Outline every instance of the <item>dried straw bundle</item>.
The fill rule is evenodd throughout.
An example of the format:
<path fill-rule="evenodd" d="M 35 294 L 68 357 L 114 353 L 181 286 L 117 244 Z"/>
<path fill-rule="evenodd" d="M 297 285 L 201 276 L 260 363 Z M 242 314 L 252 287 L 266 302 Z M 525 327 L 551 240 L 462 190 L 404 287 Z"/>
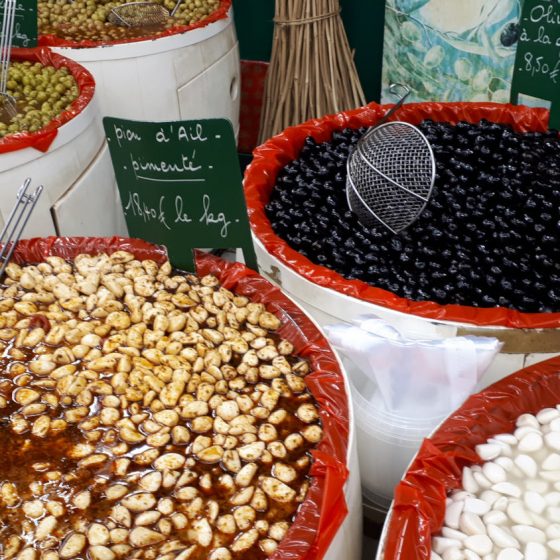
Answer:
<path fill-rule="evenodd" d="M 264 103 L 260 126 L 260 138 L 261 142 L 287 127 L 313 118 L 363 105 L 365 100 L 341 17 L 339 0 L 276 0 L 275 13 L 275 25 L 272 54 L 266 81 Z"/>

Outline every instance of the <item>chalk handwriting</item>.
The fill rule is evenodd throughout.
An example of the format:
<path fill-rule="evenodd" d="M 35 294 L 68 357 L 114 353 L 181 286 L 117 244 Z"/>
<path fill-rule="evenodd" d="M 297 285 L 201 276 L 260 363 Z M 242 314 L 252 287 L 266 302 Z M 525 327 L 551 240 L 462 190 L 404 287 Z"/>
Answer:
<path fill-rule="evenodd" d="M 560 2 L 552 2 L 543 1 L 537 3 L 528 10 L 528 17 L 523 17 L 524 21 L 532 22 L 521 27 L 519 41 L 518 57 L 516 61 L 516 69 L 519 74 L 525 74 L 533 78 L 543 78 L 557 85 L 560 72 Z M 536 81 L 533 87 L 539 87 L 540 82 Z"/>
<path fill-rule="evenodd" d="M 181 153 L 179 161 L 171 162 L 161 160 L 155 161 L 144 160 L 141 156 L 130 154 L 132 168 L 137 179 L 142 179 L 152 181 L 165 181 L 165 175 L 170 174 L 196 173 L 202 169 L 202 165 L 195 164 L 196 154 L 196 150 L 193 150 L 191 154 L 187 154 Z M 200 181 L 203 182 L 203 178 L 176 177 L 171 180 L 178 182 Z"/>
<path fill-rule="evenodd" d="M 27 7 L 25 2 L 21 1 L 16 3 L 13 34 L 12 41 L 12 45 L 18 47 L 32 47 L 36 46 L 36 38 L 37 29 L 36 25 L 37 17 L 37 11 L 36 2 L 30 2 Z M 0 0 L 0 20 L 3 16 L 5 2 L 4 0 Z"/>
<path fill-rule="evenodd" d="M 175 204 L 176 216 L 175 223 L 179 222 L 186 223 L 191 223 L 192 219 L 188 215 L 187 213 L 183 211 L 184 202 L 182 196 L 177 195 L 175 199 Z"/>
<path fill-rule="evenodd" d="M 222 226 L 220 232 L 221 238 L 226 238 L 228 234 L 228 228 L 231 223 L 230 221 L 227 221 L 225 214 L 222 212 L 218 213 L 216 217 L 213 212 L 210 211 L 211 201 L 210 196 L 204 193 L 203 198 L 203 214 L 198 222 L 205 223 L 206 225 L 213 224 L 221 224 Z"/>
<path fill-rule="evenodd" d="M 113 124 L 115 135 L 120 148 L 122 145 L 121 141 L 124 142 L 130 142 L 141 141 L 142 137 L 137 133 L 133 130 L 115 125 Z"/>
<path fill-rule="evenodd" d="M 156 221 L 162 224 L 167 230 L 172 230 L 167 223 L 164 207 L 165 197 L 163 194 L 160 198 L 158 208 L 150 207 L 146 202 L 141 199 L 140 195 L 136 192 L 129 192 L 129 197 L 125 209 L 125 214 L 129 211 L 131 211 L 133 215 L 142 218 L 146 222 Z"/>
<path fill-rule="evenodd" d="M 189 211 L 185 210 L 186 204 L 182 195 L 176 195 L 173 201 L 174 209 L 172 223 L 179 227 L 190 224 L 196 221 L 210 228 L 218 226 L 220 238 L 228 238 L 230 222 L 224 212 L 216 212 L 212 207 L 211 197 L 207 194 L 203 194 L 200 203 L 190 200 L 191 207 Z M 160 223 L 168 230 L 172 230 L 169 224 L 167 199 L 165 195 L 161 195 L 157 205 L 152 205 L 144 200 L 138 192 L 131 191 L 124 209 L 127 216 L 131 212 L 133 216 L 141 218 L 146 223 Z M 199 210 L 197 216 L 193 216 L 196 206 Z"/>

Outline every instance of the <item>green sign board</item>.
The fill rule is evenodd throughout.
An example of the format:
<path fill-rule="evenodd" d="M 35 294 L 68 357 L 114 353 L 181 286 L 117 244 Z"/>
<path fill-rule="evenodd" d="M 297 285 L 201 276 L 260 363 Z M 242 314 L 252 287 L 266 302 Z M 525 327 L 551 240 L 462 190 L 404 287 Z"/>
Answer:
<path fill-rule="evenodd" d="M 519 26 L 519 38 L 513 76 L 511 92 L 511 103 L 520 103 L 520 96 L 526 96 L 547 102 L 550 106 L 550 118 L 549 127 L 554 128 L 560 128 L 560 0 L 524 0 Z"/>
<path fill-rule="evenodd" d="M 14 31 L 12 45 L 16 47 L 32 48 L 37 46 L 38 30 L 37 0 L 16 0 L 16 9 L 14 21 Z M 3 20 L 5 0 L 0 0 L 0 21 Z"/>
<path fill-rule="evenodd" d="M 194 272 L 192 248 L 212 249 L 242 248 L 246 265 L 256 270 L 257 266 L 242 186 L 235 139 L 231 123 L 224 119 L 156 123 L 131 121 L 107 117 L 103 121 L 128 228 L 130 235 L 166 245 L 173 265 Z"/>

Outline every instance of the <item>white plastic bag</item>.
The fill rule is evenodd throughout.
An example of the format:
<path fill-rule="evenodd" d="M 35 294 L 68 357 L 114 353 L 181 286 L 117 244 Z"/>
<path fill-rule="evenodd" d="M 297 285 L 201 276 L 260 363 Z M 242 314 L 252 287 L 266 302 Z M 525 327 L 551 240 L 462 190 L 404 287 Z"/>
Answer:
<path fill-rule="evenodd" d="M 458 407 L 474 390 L 479 380 L 503 345 L 497 338 L 470 336 L 428 340 L 414 340 L 404 337 L 397 329 L 375 316 L 364 316 L 357 319 L 354 325 L 342 324 L 328 326 L 324 328 L 332 345 L 354 363 L 371 382 L 371 387 L 361 387 L 362 397 L 371 398 L 379 392 L 387 410 L 402 417 L 411 418 L 423 418 L 447 415 Z"/>

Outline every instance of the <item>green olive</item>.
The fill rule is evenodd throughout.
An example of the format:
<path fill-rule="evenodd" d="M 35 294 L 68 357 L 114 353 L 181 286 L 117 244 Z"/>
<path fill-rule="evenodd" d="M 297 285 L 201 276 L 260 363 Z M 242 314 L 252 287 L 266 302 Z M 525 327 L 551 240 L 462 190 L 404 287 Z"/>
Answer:
<path fill-rule="evenodd" d="M 79 93 L 75 80 L 66 67 L 57 68 L 27 61 L 22 62 L 14 61 L 10 66 L 7 85 L 9 93 L 16 99 L 18 107 L 18 114 L 8 122 L 0 122 L 0 138 L 4 136 L 15 132 L 28 131 L 34 132 L 46 125 L 55 117 L 65 110 L 75 100 Z"/>

